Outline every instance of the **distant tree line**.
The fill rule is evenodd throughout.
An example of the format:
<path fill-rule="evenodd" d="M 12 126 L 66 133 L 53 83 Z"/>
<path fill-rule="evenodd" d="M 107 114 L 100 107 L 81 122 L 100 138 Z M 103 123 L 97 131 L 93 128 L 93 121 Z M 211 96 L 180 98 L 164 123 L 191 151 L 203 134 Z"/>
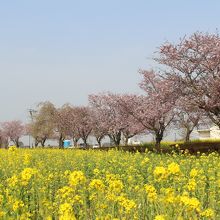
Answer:
<path fill-rule="evenodd" d="M 185 37 L 177 43 L 171 43 L 167 42 L 161 45 L 154 59 L 158 64 L 159 70 L 139 70 L 142 79 L 139 85 L 144 92 L 142 95 L 132 94 L 116 94 L 109 92 L 89 95 L 88 100 L 88 106 L 74 106 L 70 104 L 66 104 L 57 109 L 52 103 L 48 102 L 40 103 L 32 117 L 31 122 L 25 126 L 19 121 L 7 122 L 3 123 L 0 132 L 0 142 L 3 143 L 10 139 L 18 146 L 19 142 L 19 137 L 25 132 L 34 138 L 36 147 L 39 145 L 44 146 L 47 139 L 54 138 L 59 139 L 59 146 L 62 147 L 64 138 L 72 138 L 75 147 L 81 139 L 87 147 L 89 135 L 94 136 L 100 146 L 104 137 L 108 136 L 115 145 L 119 145 L 123 138 L 126 145 L 129 138 L 141 133 L 150 133 L 154 135 L 155 139 L 155 147 L 160 150 L 160 144 L 168 128 L 177 128 L 183 131 L 184 138 L 186 142 L 190 140 L 190 136 L 195 127 L 201 122 L 212 123 L 220 127 L 220 38 L 218 34 L 201 33 L 197 32 L 189 37 Z"/>

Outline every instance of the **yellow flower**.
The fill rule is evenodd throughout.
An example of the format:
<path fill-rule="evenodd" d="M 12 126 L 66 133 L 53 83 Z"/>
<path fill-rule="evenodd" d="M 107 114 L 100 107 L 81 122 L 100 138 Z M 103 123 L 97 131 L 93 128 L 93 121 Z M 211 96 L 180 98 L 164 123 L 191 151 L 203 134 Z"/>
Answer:
<path fill-rule="evenodd" d="M 181 195 L 180 200 L 183 204 L 189 211 L 194 210 L 199 211 L 200 209 L 200 203 L 198 199 L 196 198 L 191 198 L 187 196 L 182 196 Z"/>
<path fill-rule="evenodd" d="M 103 184 L 102 180 L 98 179 L 94 179 L 94 181 L 93 179 L 89 185 L 89 186 L 91 189 L 95 189 L 99 191 L 103 191 L 105 187 L 104 182 Z"/>
<path fill-rule="evenodd" d="M 13 205 L 13 211 L 16 211 L 24 206 L 24 203 L 22 201 L 18 200 L 14 202 Z"/>
<path fill-rule="evenodd" d="M 179 165 L 173 162 L 172 163 L 168 165 L 168 172 L 171 174 L 176 175 L 180 173 L 180 169 Z"/>
<path fill-rule="evenodd" d="M 147 157 L 145 157 L 143 161 L 141 163 L 142 166 L 144 166 L 151 160 Z"/>
<path fill-rule="evenodd" d="M 76 195 L 69 201 L 73 204 L 79 203 L 77 204 L 83 204 L 83 201 L 81 197 L 82 196 Z"/>
<path fill-rule="evenodd" d="M 7 179 L 8 186 L 13 188 L 14 187 L 18 184 L 18 179 L 16 175 L 11 176 L 13 177 Z"/>
<path fill-rule="evenodd" d="M 114 194 L 110 192 L 108 192 L 106 196 L 106 199 L 109 201 L 117 201 L 117 196 Z"/>
<path fill-rule="evenodd" d="M 14 145 L 15 146 L 10 146 L 8 150 L 10 151 L 8 152 L 13 152 L 17 151 L 17 147 Z"/>
<path fill-rule="evenodd" d="M 61 198 L 65 200 L 66 199 L 71 195 L 72 195 L 73 191 L 74 192 L 73 188 L 72 188 L 68 186 L 66 186 L 62 187 L 62 188 L 58 190 L 58 194 Z"/>
<path fill-rule="evenodd" d="M 69 185 L 72 186 L 77 186 L 77 185 L 85 183 L 86 179 L 83 172 L 81 171 L 73 171 L 69 176 Z"/>
<path fill-rule="evenodd" d="M 194 168 L 190 171 L 190 177 L 193 178 L 194 178 L 198 175 L 199 171 Z"/>
<path fill-rule="evenodd" d="M 165 201 L 163 202 L 170 204 L 174 204 L 176 201 L 176 197 L 174 193 L 174 189 L 170 188 L 164 188 L 166 189 L 161 189 L 162 193 L 163 191 L 165 195 L 163 200 Z"/>
<path fill-rule="evenodd" d="M 61 204 L 59 208 L 60 220 L 76 220 L 75 215 L 74 215 L 72 206 L 68 203 L 63 203 L 65 204 Z"/>
<path fill-rule="evenodd" d="M 25 154 L 24 156 L 24 160 L 23 161 L 24 165 L 28 165 L 30 163 L 31 159 L 31 155 L 29 154 Z"/>
<path fill-rule="evenodd" d="M 115 193 L 120 193 L 121 192 L 123 188 L 123 184 L 121 180 L 110 180 L 109 183 L 109 191 L 111 191 Z"/>
<path fill-rule="evenodd" d="M 168 178 L 167 177 L 167 172 L 165 168 L 161 166 L 157 166 L 154 170 L 154 172 L 153 173 L 155 178 L 160 181 L 161 180 Z"/>
<path fill-rule="evenodd" d="M 33 175 L 36 174 L 37 170 L 36 172 L 36 169 L 30 168 L 25 168 L 21 173 L 21 184 L 24 186 L 28 185 L 29 182 Z"/>
<path fill-rule="evenodd" d="M 195 191 L 197 183 L 196 185 L 196 183 L 195 179 L 190 179 L 187 185 L 188 190 L 191 191 Z"/>
<path fill-rule="evenodd" d="M 163 215 L 159 215 L 155 216 L 154 220 L 165 220 L 165 216 Z"/>
<path fill-rule="evenodd" d="M 134 201 L 132 200 L 130 200 L 122 196 L 119 196 L 118 199 L 119 204 L 124 208 L 126 213 L 130 213 L 132 209 L 136 208 L 136 205 Z"/>
<path fill-rule="evenodd" d="M 6 213 L 4 211 L 0 211 L 0 217 L 4 217 Z"/>
<path fill-rule="evenodd" d="M 28 212 L 26 213 L 22 213 L 20 217 L 19 216 L 19 220 L 31 220 L 32 214 Z"/>
<path fill-rule="evenodd" d="M 145 188 L 147 195 L 148 200 L 152 202 L 156 200 L 157 198 L 157 193 L 155 187 L 151 185 L 145 185 Z"/>
<path fill-rule="evenodd" d="M 214 217 L 214 213 L 213 209 L 209 208 L 205 210 L 201 213 L 202 218 L 203 217 L 210 218 Z"/>
<path fill-rule="evenodd" d="M 145 188 L 146 192 L 149 193 L 156 192 L 156 190 L 154 186 L 152 185 L 147 185 L 146 183 Z"/>
<path fill-rule="evenodd" d="M 93 170 L 93 174 L 97 176 L 98 174 L 99 176 L 100 172 L 98 168 L 96 168 Z"/>

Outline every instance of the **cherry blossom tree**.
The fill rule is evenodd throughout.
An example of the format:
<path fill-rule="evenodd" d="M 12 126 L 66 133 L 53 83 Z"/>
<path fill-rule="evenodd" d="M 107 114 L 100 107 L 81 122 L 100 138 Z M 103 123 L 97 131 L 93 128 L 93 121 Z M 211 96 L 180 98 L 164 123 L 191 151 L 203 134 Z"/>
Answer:
<path fill-rule="evenodd" d="M 143 77 L 142 83 L 141 81 L 140 86 L 146 93 L 143 103 L 145 107 L 144 114 L 143 122 L 148 130 L 154 133 L 156 142 L 156 146 L 159 150 L 160 146 L 160 142 L 163 140 L 164 133 L 167 128 L 171 123 L 175 116 L 175 106 L 179 96 L 178 93 L 178 88 L 175 82 L 170 81 L 165 79 L 161 77 L 152 70 L 150 71 L 142 70 L 144 71 L 140 71 Z M 143 113 L 139 114 L 143 117 Z"/>
<path fill-rule="evenodd" d="M 89 98 L 89 102 L 93 110 L 96 111 L 99 116 L 99 122 L 102 128 L 107 131 L 107 133 L 111 141 L 112 142 L 117 146 L 120 144 L 122 135 L 123 126 L 121 118 L 117 110 L 117 105 L 118 105 L 116 100 L 112 99 L 112 94 L 100 94 L 96 95 L 90 95 Z"/>
<path fill-rule="evenodd" d="M 92 108 L 91 109 L 91 118 L 92 128 L 92 132 L 91 134 L 95 137 L 97 142 L 100 148 L 102 145 L 102 141 L 104 137 L 108 134 L 107 126 L 106 126 L 104 122 L 103 124 L 102 115 L 100 115 L 99 111 L 96 110 L 98 109 Z"/>
<path fill-rule="evenodd" d="M 79 139 L 81 138 L 86 146 L 88 146 L 87 139 L 91 132 L 91 113 L 89 108 L 87 107 L 81 107 L 73 106 L 69 104 L 65 104 L 60 108 L 56 109 L 54 116 L 54 118 L 55 134 L 58 135 L 60 149 L 61 148 L 63 147 L 63 142 L 66 137 L 70 137 L 73 139 L 74 145 L 75 146 L 77 146 Z"/>
<path fill-rule="evenodd" d="M 55 132 L 57 135 L 58 133 L 59 147 L 62 148 L 63 148 L 63 142 L 67 136 L 72 136 L 72 131 L 71 122 L 72 118 L 71 115 L 72 111 L 72 107 L 68 104 L 64 104 L 61 108 L 56 109 L 54 116 Z"/>
<path fill-rule="evenodd" d="M 81 138 L 86 147 L 88 147 L 88 141 L 87 143 L 88 138 L 92 131 L 92 125 L 91 114 L 91 110 L 89 107 L 85 106 L 79 107 L 74 107 L 74 112 L 73 117 L 74 115 L 74 121 L 75 125 L 74 126 L 75 130 L 75 134 L 76 136 Z"/>
<path fill-rule="evenodd" d="M 119 104 L 123 101 L 126 101 L 127 97 L 127 95 L 123 95 L 110 93 L 106 93 L 102 94 L 96 95 L 91 95 L 89 96 L 89 100 L 90 104 L 98 116 L 98 126 L 101 126 L 100 127 L 99 129 L 98 127 L 99 133 L 101 129 L 108 135 L 110 139 L 116 146 L 120 145 L 121 140 L 124 135 L 125 138 L 125 144 L 127 144 L 129 138 L 130 138 L 137 134 L 142 130 L 143 130 L 143 127 L 140 122 L 139 122 L 124 109 L 126 108 L 122 108 L 121 104 Z"/>
<path fill-rule="evenodd" d="M 190 97 L 194 105 L 205 112 L 210 119 L 218 126 L 220 127 L 220 54 L 220 36 L 217 34 L 206 34 L 198 32 L 187 38 L 186 37 L 182 39 L 176 44 L 167 42 L 161 46 L 159 51 L 158 56 L 155 60 L 160 64 L 165 66 L 164 70 L 166 78 L 176 83 L 180 89 L 183 96 Z"/>
<path fill-rule="evenodd" d="M 145 95 L 128 95 L 122 100 L 120 102 L 121 107 L 127 112 L 134 117 L 135 120 L 142 124 L 144 128 L 155 135 L 156 147 L 159 151 L 160 147 L 160 143 L 163 138 L 165 130 L 171 123 L 175 115 L 175 111 L 174 110 L 176 101 L 178 97 L 177 93 L 175 93 L 175 85 L 170 81 L 162 78 L 153 71 L 149 71 L 143 70 L 145 71 L 140 71 L 143 77 L 143 79 L 140 84 L 140 87 L 145 91 Z"/>
<path fill-rule="evenodd" d="M 116 100 L 117 104 L 117 111 L 118 111 L 122 121 L 123 127 L 122 133 L 125 140 L 124 142 L 126 146 L 127 144 L 128 146 L 128 140 L 136 135 L 144 132 L 145 128 L 142 124 L 127 111 L 126 108 L 123 107 L 122 103 L 125 103 L 130 100 L 128 98 L 131 96 L 128 94 L 114 94 L 116 95 L 112 95 L 112 98 Z"/>
<path fill-rule="evenodd" d="M 19 147 L 19 138 L 20 140 L 21 136 L 23 136 L 25 131 L 25 127 L 21 121 L 16 120 L 14 121 L 10 121 L 2 123 L 2 126 L 3 134 L 18 147 Z"/>
<path fill-rule="evenodd" d="M 77 111 L 75 106 L 73 106 L 70 104 L 66 104 L 62 107 L 62 111 L 60 108 L 60 112 L 61 111 L 58 117 L 58 121 L 57 122 L 61 124 L 56 126 L 60 126 L 59 130 L 66 134 L 66 136 L 71 137 L 73 141 L 74 146 L 76 147 L 80 138 L 78 130 L 78 121 L 79 123 L 78 115 L 78 111 Z"/>

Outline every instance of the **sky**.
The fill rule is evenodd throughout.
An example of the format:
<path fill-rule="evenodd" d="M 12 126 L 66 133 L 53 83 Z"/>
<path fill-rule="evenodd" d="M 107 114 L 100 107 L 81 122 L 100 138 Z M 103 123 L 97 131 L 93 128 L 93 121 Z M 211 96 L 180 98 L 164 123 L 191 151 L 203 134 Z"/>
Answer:
<path fill-rule="evenodd" d="M 28 117 L 28 108 L 35 108 L 40 101 L 51 101 L 58 107 L 68 102 L 74 105 L 87 105 L 88 94 L 110 91 L 118 93 L 141 93 L 138 84 L 141 80 L 138 70 L 152 68 L 157 66 L 152 60 L 158 47 L 166 41 L 177 42 L 179 38 L 197 31 L 216 33 L 220 28 L 220 1 L 216 0 L 207 1 L 203 0 L 125 0 L 83 0 L 79 1 L 71 0 L 52 0 L 9 0 L 5 1 L 0 0 L 0 98 L 1 102 L 0 111 L 0 122 L 8 120 L 18 120 L 26 121 Z"/>

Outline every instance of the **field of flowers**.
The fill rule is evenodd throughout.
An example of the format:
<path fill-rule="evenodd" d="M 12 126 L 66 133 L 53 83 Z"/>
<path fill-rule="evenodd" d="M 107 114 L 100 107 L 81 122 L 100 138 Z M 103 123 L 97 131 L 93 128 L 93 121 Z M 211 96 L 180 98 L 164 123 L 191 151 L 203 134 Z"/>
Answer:
<path fill-rule="evenodd" d="M 94 219 L 104 220 L 117 219 L 153 219 L 160 220 L 167 219 L 171 220 L 192 219 L 220 219 L 220 164 L 219 155 L 214 153 L 207 155 L 194 156 L 186 155 L 163 155 L 151 153 L 142 154 L 138 153 L 133 154 L 114 150 L 106 152 L 87 150 L 89 151 L 78 150 L 20 149 L 11 148 L 7 150 L 0 150 L 0 219 L 57 219 L 64 220 L 83 219 L 87 220 Z"/>

